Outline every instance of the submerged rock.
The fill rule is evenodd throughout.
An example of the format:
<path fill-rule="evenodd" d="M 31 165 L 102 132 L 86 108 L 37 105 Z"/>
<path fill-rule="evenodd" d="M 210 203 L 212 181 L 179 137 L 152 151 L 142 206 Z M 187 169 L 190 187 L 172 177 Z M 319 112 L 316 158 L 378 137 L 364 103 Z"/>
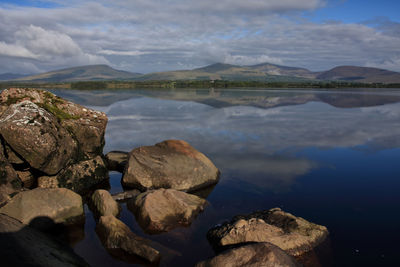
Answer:
<path fill-rule="evenodd" d="M 309 222 L 304 219 L 285 212 L 278 208 L 274 208 L 267 211 L 256 212 L 246 216 L 237 216 L 233 218 L 231 222 L 221 225 L 209 230 L 207 234 L 208 239 L 217 250 L 229 245 L 241 244 L 249 242 L 269 242 L 279 247 L 290 255 L 298 257 L 310 251 L 327 239 L 329 234 L 326 227 Z"/>
<path fill-rule="evenodd" d="M 69 247 L 51 238 L 47 235 L 31 227 L 24 225 L 19 221 L 4 214 L 0 214 L 0 250 L 1 266 L 38 266 L 49 267 L 58 266 L 62 267 L 83 266 L 90 266 Z"/>
<path fill-rule="evenodd" d="M 183 191 L 193 191 L 217 183 L 219 178 L 219 171 L 211 161 L 206 156 L 190 146 L 187 142 L 178 140 L 168 140 L 152 146 L 147 146 L 134 149 L 130 152 L 129 159 L 122 178 L 123 185 L 130 187 L 136 188 L 142 191 L 150 189 L 165 188 L 170 188 Z"/>
<path fill-rule="evenodd" d="M 249 244 L 242 246 L 238 248 L 234 248 L 226 251 L 213 258 L 196 264 L 195 267 L 217 267 L 224 266 L 235 267 L 250 266 L 257 267 L 255 266 L 270 267 L 293 267 L 300 266 L 294 259 L 278 247 L 269 243 L 257 243 L 255 244 Z"/>
<path fill-rule="evenodd" d="M 16 219 L 25 224 L 29 224 L 34 219 L 38 217 L 46 217 L 51 219 L 54 223 L 58 224 L 58 223 L 67 225 L 79 222 L 84 218 L 84 213 L 82 200 L 81 196 L 70 190 L 63 188 L 51 189 L 37 188 L 32 190 L 20 192 L 14 197 L 4 206 L 0 208 L 0 212 Z"/>
<path fill-rule="evenodd" d="M 139 190 L 135 189 L 131 190 L 130 190 L 118 193 L 112 194 L 112 198 L 117 201 L 123 201 L 128 200 L 134 198 L 140 194 L 141 192 Z"/>
<path fill-rule="evenodd" d="M 137 256 L 150 262 L 156 262 L 160 260 L 160 253 L 149 245 L 150 241 L 147 240 L 136 235 L 121 221 L 111 215 L 102 216 L 97 224 L 96 231 L 105 248 L 113 255 L 117 257 L 124 257 L 124 254 L 132 255 L 133 256 Z"/>
<path fill-rule="evenodd" d="M 146 232 L 153 233 L 165 232 L 177 227 L 190 225 L 193 219 L 203 210 L 207 203 L 207 201 L 194 195 L 172 189 L 159 189 L 157 190 L 151 190 L 137 196 L 137 198 L 129 203 L 129 208 L 133 210 L 139 223 Z"/>
<path fill-rule="evenodd" d="M 108 152 L 105 156 L 105 161 L 107 166 L 110 171 L 117 171 L 122 173 L 123 172 L 128 161 L 129 155 L 129 153 L 128 152 L 116 151 L 110 151 L 112 152 Z"/>
<path fill-rule="evenodd" d="M 93 205 L 100 216 L 109 215 L 116 216 L 120 213 L 121 209 L 120 205 L 116 202 L 108 191 L 102 189 L 98 189 L 93 193 L 91 198 Z"/>

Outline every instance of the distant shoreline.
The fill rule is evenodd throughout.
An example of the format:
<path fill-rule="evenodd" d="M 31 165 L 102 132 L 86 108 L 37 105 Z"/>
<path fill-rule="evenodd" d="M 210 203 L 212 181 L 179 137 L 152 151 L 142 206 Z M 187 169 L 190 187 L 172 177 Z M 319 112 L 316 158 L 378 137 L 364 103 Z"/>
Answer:
<path fill-rule="evenodd" d="M 158 89 L 165 89 L 204 88 L 204 89 L 211 88 L 221 89 L 226 88 L 234 89 L 235 88 L 248 88 L 289 89 L 348 89 L 358 88 L 362 89 L 373 88 L 400 88 L 400 83 L 364 83 L 341 81 L 324 81 L 302 82 L 270 82 L 248 81 L 231 81 L 217 80 L 213 81 L 207 80 L 185 80 L 183 81 L 99 81 L 62 82 L 30 82 L 26 83 L 22 82 L 0 82 L 0 89 L 4 89 L 12 87 L 55 89 L 89 90 L 103 90 L 126 89 Z"/>

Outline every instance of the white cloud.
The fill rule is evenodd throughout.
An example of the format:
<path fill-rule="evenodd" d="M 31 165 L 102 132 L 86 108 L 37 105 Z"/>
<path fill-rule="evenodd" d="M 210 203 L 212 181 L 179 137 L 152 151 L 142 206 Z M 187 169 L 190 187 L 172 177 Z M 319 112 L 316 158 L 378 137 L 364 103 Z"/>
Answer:
<path fill-rule="evenodd" d="M 10 7 L 5 8 L 0 6 L 0 24 L 8 27 L 0 27 L 0 52 L 16 58 L 26 57 L 37 59 L 36 66 L 41 69 L 48 69 L 83 64 L 103 63 L 137 72 L 145 72 L 181 69 L 189 66 L 198 67 L 217 62 L 248 65 L 265 62 L 310 68 L 314 70 L 324 70 L 339 65 L 378 65 L 400 71 L 400 66 L 396 58 L 400 44 L 400 36 L 396 28 L 399 24 L 392 23 L 383 30 L 377 27 L 359 24 L 330 23 L 320 24 L 310 22 L 301 17 L 301 12 L 313 10 L 324 5 L 324 1 L 316 0 L 278 0 L 264 1 L 260 0 L 180 1 L 142 0 L 128 1 L 118 0 L 113 2 L 101 0 L 96 2 L 84 1 L 67 1 L 54 8 Z"/>

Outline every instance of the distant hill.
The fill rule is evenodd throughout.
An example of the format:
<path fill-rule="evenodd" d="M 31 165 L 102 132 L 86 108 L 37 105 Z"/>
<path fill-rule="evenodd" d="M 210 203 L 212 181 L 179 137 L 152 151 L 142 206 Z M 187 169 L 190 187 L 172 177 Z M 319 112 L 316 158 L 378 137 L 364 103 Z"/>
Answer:
<path fill-rule="evenodd" d="M 334 80 L 351 81 L 364 82 L 387 83 L 400 83 L 400 73 L 386 70 L 382 69 L 365 67 L 349 66 L 340 66 L 332 69 L 328 71 L 323 72 L 316 76 L 317 79 L 324 80 Z"/>
<path fill-rule="evenodd" d="M 141 76 L 134 80 L 207 80 L 221 80 L 244 81 L 303 81 L 309 77 L 304 77 L 292 75 L 278 74 L 271 74 L 262 70 L 257 69 L 255 66 L 240 66 L 220 63 L 216 63 L 208 66 L 191 70 L 173 71 L 152 73 Z"/>
<path fill-rule="evenodd" d="M 0 74 L 0 81 L 5 81 L 17 79 L 22 77 L 27 76 L 27 75 L 11 73 L 2 73 L 4 74 Z"/>
<path fill-rule="evenodd" d="M 64 69 L 31 76 L 27 76 L 15 79 L 14 81 L 27 82 L 62 82 L 85 81 L 119 80 L 132 81 L 149 81 L 172 80 L 219 80 L 242 81 L 281 82 L 299 82 L 320 80 L 327 81 L 341 81 L 375 83 L 400 83 L 400 73 L 381 69 L 353 66 L 340 66 L 327 71 L 313 72 L 304 68 L 284 66 L 266 63 L 248 66 L 241 66 L 221 63 L 217 63 L 203 67 L 190 70 L 183 70 L 162 72 L 158 72 L 147 74 L 133 73 L 114 69 L 106 65 L 93 65 Z"/>
<path fill-rule="evenodd" d="M 82 81 L 88 81 L 111 80 L 127 80 L 135 78 L 143 74 L 126 72 L 127 71 L 116 70 L 106 65 L 90 65 L 86 66 L 83 66 L 64 69 L 53 71 L 31 76 L 23 77 L 15 80 L 18 81 L 43 82 L 59 82 Z"/>

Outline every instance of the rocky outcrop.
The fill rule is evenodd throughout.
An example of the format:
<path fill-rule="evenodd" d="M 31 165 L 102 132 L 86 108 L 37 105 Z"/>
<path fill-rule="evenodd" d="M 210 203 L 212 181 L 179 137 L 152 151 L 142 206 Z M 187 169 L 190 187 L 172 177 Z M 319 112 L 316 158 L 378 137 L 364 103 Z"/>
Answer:
<path fill-rule="evenodd" d="M 170 188 L 183 191 L 193 191 L 217 183 L 219 178 L 219 171 L 214 165 L 206 156 L 190 146 L 187 142 L 178 140 L 169 140 L 157 144 L 153 146 L 147 146 L 134 149 L 130 153 L 128 162 L 123 175 L 122 182 L 125 186 L 136 188 L 142 191 L 150 189 L 165 188 Z"/>
<path fill-rule="evenodd" d="M 192 221 L 197 215 L 197 214 L 203 210 L 207 203 L 207 201 L 196 196 L 172 189 L 159 189 L 157 190 L 151 190 L 141 194 L 133 201 L 129 202 L 128 206 L 134 213 L 140 225 L 146 232 L 153 233 L 165 232 L 177 227 L 190 225 Z"/>
<path fill-rule="evenodd" d="M 122 222 L 111 215 L 106 216 L 102 216 L 97 224 L 96 231 L 105 248 L 113 255 L 117 257 L 124 257 L 127 253 L 127 255 L 136 256 L 146 260 L 152 263 L 159 261 L 160 257 L 160 253 L 149 245 L 150 241 L 147 240 L 136 235 Z"/>
<path fill-rule="evenodd" d="M 11 197 L 20 191 L 22 187 L 22 183 L 16 172 L 10 163 L 9 163 L 4 154 L 4 148 L 0 141 L 0 207 L 4 205 L 5 203 L 11 199 Z"/>
<path fill-rule="evenodd" d="M 82 192 L 94 185 L 99 183 L 108 178 L 108 173 L 104 162 L 101 157 L 104 144 L 104 136 L 107 119 L 104 113 L 88 109 L 58 97 L 47 91 L 32 89 L 11 88 L 2 91 L 0 95 L 0 138 L 3 144 L 4 155 L 7 161 L 12 164 L 24 182 L 24 186 L 29 188 L 37 185 L 41 187 L 66 187 L 78 192 Z M 47 182 L 46 177 L 53 177 Z"/>
<path fill-rule="evenodd" d="M 278 266 L 283 267 L 293 267 L 300 266 L 292 257 L 288 255 L 282 250 L 280 248 L 269 243 L 259 243 L 255 244 L 251 244 L 245 245 L 241 247 L 232 249 L 224 252 L 213 258 L 199 263 L 194 266 L 199 267 L 218 267 L 223 266 L 238 267 L 247 266 L 274 267 Z"/>
<path fill-rule="evenodd" d="M 25 224 L 29 224 L 34 219 L 38 217 L 46 217 L 51 219 L 55 224 L 64 224 L 66 225 L 81 222 L 84 217 L 83 205 L 81 196 L 70 190 L 63 188 L 49 189 L 37 188 L 32 190 L 20 192 L 14 197 L 4 206 L 0 208 L 0 212 L 16 219 Z"/>
<path fill-rule="evenodd" d="M 298 257 L 313 250 L 317 246 L 327 239 L 329 233 L 326 227 L 309 222 L 304 219 L 285 212 L 277 208 L 266 211 L 256 212 L 246 216 L 237 216 L 233 218 L 231 222 L 218 226 L 209 230 L 207 237 L 211 243 L 217 250 L 229 245 L 241 244 L 249 242 L 269 242 L 279 247 L 290 255 Z"/>
<path fill-rule="evenodd" d="M 4 214 L 0 214 L 0 250 L 1 266 L 38 266 L 49 267 L 58 266 L 62 267 L 83 266 L 89 266 L 80 256 L 76 255 L 71 248 L 57 241 L 52 239 L 47 235 L 35 229 L 25 225 L 19 221 Z"/>
<path fill-rule="evenodd" d="M 93 193 L 91 198 L 92 202 L 93 205 L 96 210 L 97 213 L 101 216 L 109 215 L 116 216 L 120 213 L 121 209 L 121 208 L 117 202 L 116 202 L 108 191 L 102 189 L 98 189 Z"/>
<path fill-rule="evenodd" d="M 61 126 L 54 115 L 30 101 L 26 100 L 12 105 L 0 116 L 0 134 L 9 145 L 26 161 L 34 168 L 39 170 L 49 175 L 53 175 L 57 173 L 70 162 L 72 158 L 76 157 L 77 149 L 77 143 L 71 136 L 66 129 Z"/>
<path fill-rule="evenodd" d="M 135 189 L 131 190 L 128 190 L 123 192 L 112 194 L 112 198 L 117 201 L 123 201 L 128 200 L 134 198 L 136 198 L 141 192 L 139 190 Z"/>
<path fill-rule="evenodd" d="M 123 172 L 128 161 L 129 155 L 129 153 L 128 152 L 116 151 L 110 151 L 112 152 L 108 152 L 105 156 L 105 161 L 107 166 L 110 171 L 117 171 L 122 173 Z"/>

